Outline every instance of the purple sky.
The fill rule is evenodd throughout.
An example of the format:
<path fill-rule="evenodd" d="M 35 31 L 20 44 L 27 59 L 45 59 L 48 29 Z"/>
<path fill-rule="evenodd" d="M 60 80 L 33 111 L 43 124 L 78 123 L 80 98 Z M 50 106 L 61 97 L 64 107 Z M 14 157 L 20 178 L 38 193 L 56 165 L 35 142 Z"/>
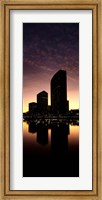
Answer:
<path fill-rule="evenodd" d="M 48 93 L 48 101 L 50 105 L 50 81 L 53 75 L 60 69 L 65 69 L 67 72 L 67 98 L 70 102 L 70 109 L 79 108 L 79 24 L 77 23 L 24 23 L 23 26 L 23 111 L 27 111 L 28 107 L 28 103 L 31 102 L 36 101 L 36 95 L 43 90 L 46 90 Z"/>

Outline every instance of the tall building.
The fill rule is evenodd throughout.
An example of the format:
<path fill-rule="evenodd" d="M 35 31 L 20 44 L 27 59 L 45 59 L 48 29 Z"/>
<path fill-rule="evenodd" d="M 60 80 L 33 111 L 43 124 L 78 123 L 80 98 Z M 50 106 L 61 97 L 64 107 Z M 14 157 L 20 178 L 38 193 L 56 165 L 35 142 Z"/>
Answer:
<path fill-rule="evenodd" d="M 29 103 L 29 112 L 37 112 L 37 103 L 33 102 Z"/>
<path fill-rule="evenodd" d="M 48 93 L 45 91 L 43 91 L 37 94 L 37 104 L 38 112 L 42 113 L 46 113 L 47 112 L 48 104 Z"/>
<path fill-rule="evenodd" d="M 67 100 L 67 87 L 66 72 L 65 70 L 60 70 L 52 77 L 51 82 L 51 106 L 52 112 L 57 114 L 60 113 L 65 114 L 67 111 L 68 110 L 67 105 L 68 105 Z"/>
<path fill-rule="evenodd" d="M 69 112 L 69 100 L 67 100 L 67 112 Z"/>

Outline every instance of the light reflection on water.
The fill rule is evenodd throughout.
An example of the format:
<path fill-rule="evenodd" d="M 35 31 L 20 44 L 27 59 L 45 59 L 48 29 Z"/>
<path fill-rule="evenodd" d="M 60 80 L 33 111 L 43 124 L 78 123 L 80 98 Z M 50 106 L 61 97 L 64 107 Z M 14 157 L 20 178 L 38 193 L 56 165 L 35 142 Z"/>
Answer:
<path fill-rule="evenodd" d="M 33 122 L 24 122 L 23 125 L 23 176 L 26 177 L 75 177 L 79 177 L 79 126 L 75 124 L 75 125 L 61 123 L 59 124 L 56 123 L 49 126 L 50 125 L 41 124 L 41 123 L 37 125 Z"/>
<path fill-rule="evenodd" d="M 44 128 L 40 129 L 40 131 L 42 133 L 37 133 L 37 130 L 32 127 L 34 126 L 30 127 L 31 125 L 30 123 L 24 122 L 23 123 L 23 138 L 24 144 L 25 146 L 29 146 L 29 148 L 31 148 L 36 149 L 36 150 L 40 148 L 41 150 L 46 149 L 46 150 L 49 149 L 50 151 L 51 145 L 51 128 L 47 128 L 46 126 L 44 131 L 46 131 L 45 141 L 47 137 L 48 137 L 48 139 L 46 143 L 45 144 L 41 144 L 41 143 L 38 139 L 37 134 L 42 135 L 38 138 L 42 137 L 41 139 L 42 141 L 43 136 L 43 131 L 41 131 Z M 67 136 L 68 140 L 68 145 L 70 149 L 75 146 L 77 145 L 78 147 L 79 143 L 79 126 L 77 125 L 73 125 L 69 124 L 68 126 L 67 124 L 68 130 Z M 47 135 L 48 133 L 48 136 Z"/>

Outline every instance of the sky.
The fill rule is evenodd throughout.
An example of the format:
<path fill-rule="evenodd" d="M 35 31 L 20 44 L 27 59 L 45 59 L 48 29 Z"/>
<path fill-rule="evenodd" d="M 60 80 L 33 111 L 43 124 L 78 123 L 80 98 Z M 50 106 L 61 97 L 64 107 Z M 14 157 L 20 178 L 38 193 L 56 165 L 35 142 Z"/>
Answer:
<path fill-rule="evenodd" d="M 48 93 L 48 104 L 51 105 L 50 92 L 50 83 L 51 79 L 56 72 L 61 69 L 66 70 L 67 74 L 67 100 L 69 100 L 69 109 L 79 109 L 79 24 L 77 23 L 24 23 L 23 26 L 23 112 L 28 111 L 28 103 L 33 102 L 37 102 L 37 94 L 44 90 Z"/>

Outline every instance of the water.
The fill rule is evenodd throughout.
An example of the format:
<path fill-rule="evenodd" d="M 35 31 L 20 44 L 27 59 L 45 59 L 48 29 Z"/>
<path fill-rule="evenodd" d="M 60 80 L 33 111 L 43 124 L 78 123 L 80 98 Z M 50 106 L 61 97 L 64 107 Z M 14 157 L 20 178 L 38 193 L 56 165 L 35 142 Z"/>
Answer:
<path fill-rule="evenodd" d="M 36 126 L 33 122 L 23 122 L 23 176 L 26 177 L 79 177 L 79 127 L 76 123 L 75 125 L 69 124 L 58 124 L 58 123 L 48 126 L 48 124 L 40 124 Z"/>

